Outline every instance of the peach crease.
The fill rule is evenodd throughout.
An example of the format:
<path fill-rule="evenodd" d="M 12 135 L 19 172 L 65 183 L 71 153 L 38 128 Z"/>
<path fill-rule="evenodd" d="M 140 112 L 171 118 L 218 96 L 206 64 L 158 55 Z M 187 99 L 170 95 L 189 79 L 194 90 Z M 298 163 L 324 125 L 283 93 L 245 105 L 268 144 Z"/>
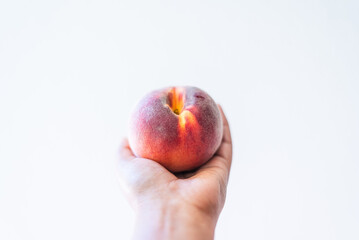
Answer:
<path fill-rule="evenodd" d="M 176 87 L 172 87 L 174 88 L 171 88 L 168 94 L 167 103 L 167 104 L 174 114 L 179 115 L 182 113 L 184 106 L 184 96 L 185 94 L 183 89 Z"/>

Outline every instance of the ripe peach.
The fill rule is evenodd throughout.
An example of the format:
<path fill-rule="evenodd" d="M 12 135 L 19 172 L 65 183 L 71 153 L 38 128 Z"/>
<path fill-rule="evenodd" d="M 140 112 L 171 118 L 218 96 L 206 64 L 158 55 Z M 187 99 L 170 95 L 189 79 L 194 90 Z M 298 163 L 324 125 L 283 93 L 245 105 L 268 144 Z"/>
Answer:
<path fill-rule="evenodd" d="M 221 142 L 223 129 L 222 120 L 219 109 L 215 102 L 207 93 L 200 89 L 195 87 L 170 87 L 151 92 L 142 99 L 135 108 L 130 118 L 129 135 L 129 143 L 132 150 L 136 156 L 151 159 L 159 163 L 172 172 L 177 172 L 193 170 L 203 164 L 211 158 L 218 148 Z"/>

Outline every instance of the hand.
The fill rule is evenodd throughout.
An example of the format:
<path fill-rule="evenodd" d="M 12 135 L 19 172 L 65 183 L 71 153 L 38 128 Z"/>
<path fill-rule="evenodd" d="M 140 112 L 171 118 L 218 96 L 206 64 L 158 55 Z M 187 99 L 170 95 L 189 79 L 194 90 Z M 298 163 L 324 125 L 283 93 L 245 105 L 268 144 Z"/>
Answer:
<path fill-rule="evenodd" d="M 121 186 L 125 194 L 136 213 L 136 224 L 135 239 L 213 239 L 215 225 L 225 202 L 226 192 L 232 158 L 232 144 L 230 131 L 228 123 L 221 107 L 219 106 L 223 120 L 223 137 L 221 145 L 215 155 L 205 164 L 193 172 L 189 172 L 177 174 L 173 174 L 161 165 L 154 161 L 142 158 L 136 158 L 133 154 L 126 139 L 123 142 L 120 153 L 120 180 Z"/>

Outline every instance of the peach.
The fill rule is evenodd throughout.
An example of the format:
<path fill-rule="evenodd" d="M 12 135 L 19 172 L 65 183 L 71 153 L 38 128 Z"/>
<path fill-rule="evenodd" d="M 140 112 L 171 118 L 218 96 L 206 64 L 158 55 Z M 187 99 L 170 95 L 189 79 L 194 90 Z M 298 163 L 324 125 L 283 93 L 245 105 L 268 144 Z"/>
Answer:
<path fill-rule="evenodd" d="M 142 99 L 135 108 L 130 118 L 129 129 L 129 144 L 134 154 L 138 157 L 147 158 L 156 161 L 172 172 L 179 172 L 192 170 L 200 166 L 209 160 L 215 153 L 221 142 L 223 131 L 222 118 L 218 107 L 214 101 L 207 93 L 200 89 L 195 87 L 170 87 L 151 92 Z"/>

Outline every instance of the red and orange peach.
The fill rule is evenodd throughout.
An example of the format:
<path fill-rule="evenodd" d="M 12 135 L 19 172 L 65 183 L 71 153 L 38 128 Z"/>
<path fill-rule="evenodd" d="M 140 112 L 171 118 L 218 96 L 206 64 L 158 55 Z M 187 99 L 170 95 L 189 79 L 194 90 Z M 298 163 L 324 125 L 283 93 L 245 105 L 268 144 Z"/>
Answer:
<path fill-rule="evenodd" d="M 207 93 L 200 89 L 195 87 L 171 87 L 154 91 L 145 96 L 138 104 L 135 108 L 130 118 L 129 137 L 130 147 L 136 156 L 151 159 L 159 163 L 172 172 L 177 172 L 193 170 L 208 161 L 215 153 L 221 143 L 223 128 L 221 115 L 218 107 L 214 101 Z"/>

